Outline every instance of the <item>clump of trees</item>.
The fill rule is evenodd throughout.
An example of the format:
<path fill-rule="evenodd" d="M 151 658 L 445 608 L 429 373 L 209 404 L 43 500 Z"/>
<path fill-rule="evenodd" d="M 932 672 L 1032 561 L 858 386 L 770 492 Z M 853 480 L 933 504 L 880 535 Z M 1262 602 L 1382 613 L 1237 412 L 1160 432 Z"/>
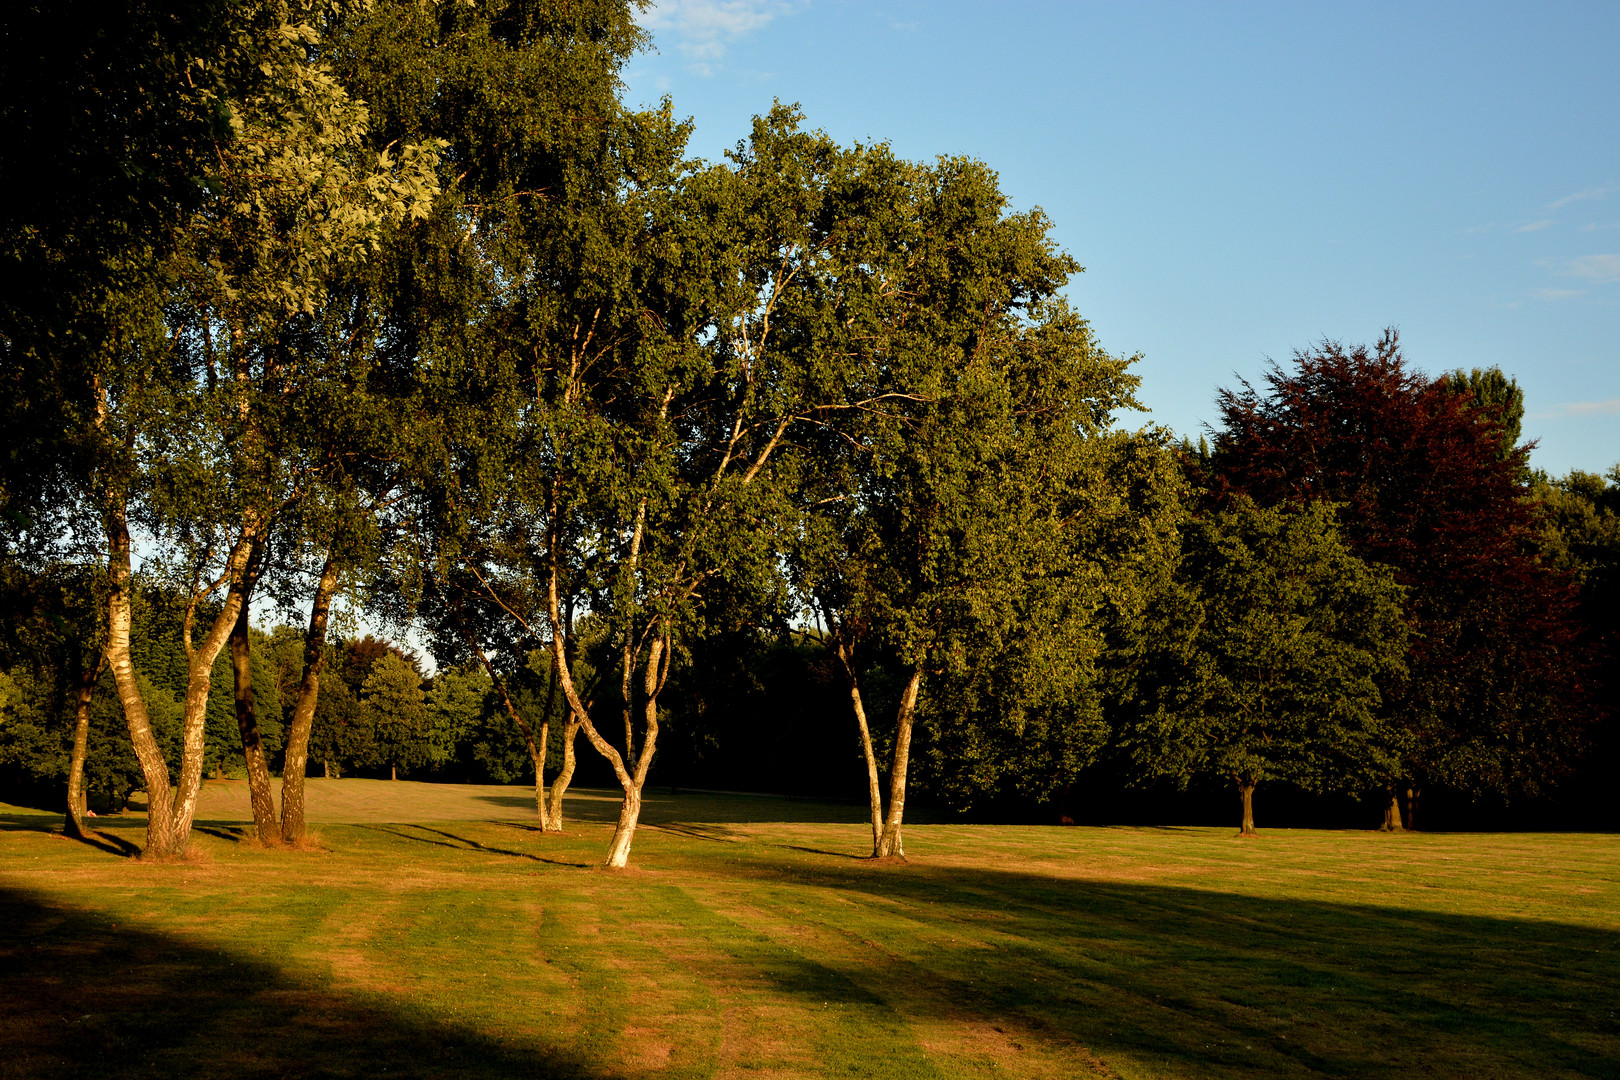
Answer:
<path fill-rule="evenodd" d="M 626 2 L 140 0 L 124 6 L 22 3 L 7 10 L 0 61 L 0 175 L 39 194 L 0 207 L 0 513 L 7 622 L 0 660 L 0 766 L 10 782 L 65 783 L 69 831 L 84 831 L 85 792 L 147 793 L 149 857 L 184 854 L 201 778 L 239 759 L 263 841 L 303 841 L 305 772 L 532 780 L 541 827 L 563 829 L 562 798 L 586 754 L 623 793 L 608 864 L 627 863 L 645 790 L 670 752 L 694 776 L 724 757 L 742 789 L 791 787 L 781 755 L 749 754 L 739 712 L 765 702 L 794 720 L 794 757 L 849 771 L 869 803 L 874 856 L 900 856 L 909 791 L 963 808 L 987 799 L 1042 804 L 1090 784 L 1217 777 L 1238 789 L 1247 833 L 1257 784 L 1380 795 L 1387 827 L 1414 827 L 1423 790 L 1529 797 L 1548 791 L 1608 737 L 1597 723 L 1612 673 L 1615 479 L 1530 473 L 1517 386 L 1496 370 L 1428 377 L 1407 366 L 1392 333 L 1371 349 L 1324 345 L 1223 396 L 1212 448 L 1177 447 L 1165 431 L 1122 428 L 1138 379 L 1062 299 L 1078 263 L 1057 248 L 1041 212 L 1012 213 L 993 171 L 970 159 L 905 162 L 883 144 L 841 146 L 777 104 L 721 163 L 692 160 L 672 106 L 633 111 L 617 100 L 620 67 L 645 41 Z M 330 639 L 333 616 L 425 632 L 438 669 L 378 638 Z M 300 625 L 254 626 L 266 610 Z"/>

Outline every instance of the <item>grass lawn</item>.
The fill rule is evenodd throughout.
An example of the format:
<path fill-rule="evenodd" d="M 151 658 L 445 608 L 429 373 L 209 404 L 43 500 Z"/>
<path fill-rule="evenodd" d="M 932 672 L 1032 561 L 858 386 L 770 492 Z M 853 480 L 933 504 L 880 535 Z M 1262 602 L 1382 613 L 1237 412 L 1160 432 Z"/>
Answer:
<path fill-rule="evenodd" d="M 856 859 L 870 839 L 859 808 L 720 796 L 663 796 L 637 839 L 629 872 L 599 870 L 611 826 L 582 820 L 560 836 L 541 834 L 502 798 L 527 798 L 521 788 L 464 792 L 465 815 L 424 784 L 349 796 L 370 808 L 334 810 L 344 780 L 331 783 L 320 852 L 270 851 L 244 842 L 228 819 L 207 824 L 188 863 L 152 866 L 52 834 L 57 818 L 0 805 L 0 1076 L 130 1076 L 871 1077 L 1620 1077 L 1620 837 L 1601 835 L 1428 835 L 1273 830 L 1243 842 L 1228 829 L 1102 829 L 925 825 L 907 829 L 908 863 Z M 108 835 L 139 842 L 141 821 L 99 819 Z M 594 816 L 589 792 L 569 811 Z"/>

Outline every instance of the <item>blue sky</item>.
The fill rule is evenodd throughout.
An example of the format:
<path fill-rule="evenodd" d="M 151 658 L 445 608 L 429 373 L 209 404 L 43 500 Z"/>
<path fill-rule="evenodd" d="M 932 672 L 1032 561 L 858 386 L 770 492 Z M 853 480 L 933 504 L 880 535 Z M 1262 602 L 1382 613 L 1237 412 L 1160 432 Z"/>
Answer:
<path fill-rule="evenodd" d="M 1039 205 L 1054 219 L 1056 239 L 1087 267 L 1069 293 L 1111 352 L 1141 353 L 1142 399 L 1153 420 L 1194 436 L 1214 415 L 1214 391 L 1320 340 L 1373 341 L 1387 324 L 1399 328 L 1409 361 L 1428 371 L 1498 364 L 1524 386 L 1535 464 L 1557 475 L 1575 467 L 1600 472 L 1620 459 L 1620 4 L 1311 4 L 1243 5 L 853 2 L 840 0 L 664 0 L 643 16 L 657 45 L 626 68 L 629 102 L 649 105 L 665 94 L 696 123 L 693 152 L 717 158 L 775 98 L 802 104 L 810 123 L 843 141 L 885 140 L 909 158 L 968 153 L 992 165 L 1018 209 Z"/>

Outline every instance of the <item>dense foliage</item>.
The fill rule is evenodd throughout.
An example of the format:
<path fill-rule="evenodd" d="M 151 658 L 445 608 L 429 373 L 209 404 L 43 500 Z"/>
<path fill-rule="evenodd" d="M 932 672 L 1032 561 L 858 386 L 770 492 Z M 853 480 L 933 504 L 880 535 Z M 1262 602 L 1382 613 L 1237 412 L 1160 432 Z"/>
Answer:
<path fill-rule="evenodd" d="M 609 862 L 624 864 L 649 781 L 866 797 L 876 855 L 899 854 L 908 791 L 955 810 L 1041 815 L 1135 786 L 1237 784 L 1247 813 L 1255 784 L 1370 798 L 1413 825 L 1419 796 L 1527 800 L 1575 791 L 1598 813 L 1614 799 L 1582 773 L 1612 759 L 1618 475 L 1542 478 L 1530 471 L 1518 385 L 1495 369 L 1430 377 L 1407 364 L 1392 333 L 1371 349 L 1324 345 L 1222 396 L 1212 449 L 1176 448 L 1169 432 L 1122 427 L 1138 379 L 1063 299 L 1077 266 L 1040 212 L 1014 213 L 991 168 L 966 158 L 909 163 L 883 144 L 841 146 L 778 103 L 720 163 L 692 160 L 672 105 L 634 112 L 618 101 L 620 67 L 646 42 L 624 0 L 171 0 L 114 6 L 29 1 L 0 15 L 0 174 L 20 193 L 0 212 L 0 584 L 9 617 L 0 644 L 0 778 L 8 793 L 68 791 L 70 830 L 86 808 L 146 792 L 150 854 L 183 853 L 203 777 L 244 771 L 261 840 L 302 842 L 305 772 L 532 783 L 542 828 L 562 829 L 562 795 L 575 776 L 620 785 L 624 803 Z M 329 636 L 330 627 L 425 641 L 432 665 L 381 636 Z"/>

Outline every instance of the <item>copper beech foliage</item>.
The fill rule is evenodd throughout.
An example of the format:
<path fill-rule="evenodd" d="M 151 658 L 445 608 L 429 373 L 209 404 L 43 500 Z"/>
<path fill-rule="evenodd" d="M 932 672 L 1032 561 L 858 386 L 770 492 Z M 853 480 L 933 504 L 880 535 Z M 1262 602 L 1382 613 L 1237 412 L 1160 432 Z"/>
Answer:
<path fill-rule="evenodd" d="M 1406 679 L 1385 681 L 1386 707 L 1399 727 L 1400 775 L 1388 778 L 1415 792 L 1436 781 L 1474 793 L 1537 794 L 1572 767 L 1590 711 L 1586 682 L 1588 659 L 1577 639 L 1571 579 L 1539 557 L 1542 506 L 1530 496 L 1527 445 L 1514 445 L 1518 418 L 1507 405 L 1470 391 L 1465 380 L 1434 379 L 1408 366 L 1393 329 L 1370 348 L 1327 342 L 1267 371 L 1261 389 L 1245 383 L 1218 396 L 1223 428 L 1215 433 L 1210 479 L 1218 504 L 1241 492 L 1262 504 L 1325 500 L 1340 504 L 1339 521 L 1358 556 L 1391 567 L 1408 592 L 1407 611 L 1412 633 Z"/>

